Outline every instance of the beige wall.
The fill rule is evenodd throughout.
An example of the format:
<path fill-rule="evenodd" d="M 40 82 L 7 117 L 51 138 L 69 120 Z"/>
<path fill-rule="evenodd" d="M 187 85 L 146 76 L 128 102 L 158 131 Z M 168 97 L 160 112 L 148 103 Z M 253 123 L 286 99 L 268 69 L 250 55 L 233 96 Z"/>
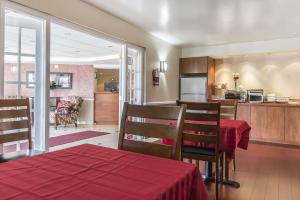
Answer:
<path fill-rule="evenodd" d="M 259 89 L 261 88 L 265 90 L 265 94 L 270 93 L 275 93 L 276 95 L 285 96 L 300 97 L 300 53 L 291 52 L 289 53 L 283 53 L 263 54 L 247 56 L 237 56 L 225 59 L 220 59 L 216 60 L 216 83 L 228 83 L 229 88 L 234 88 L 234 83 L 232 79 L 232 73 L 236 72 L 240 73 L 240 79 L 238 83 L 239 84 L 243 85 L 245 89 Z"/>
<path fill-rule="evenodd" d="M 172 101 L 177 99 L 178 95 L 178 74 L 179 58 L 181 54 L 180 48 L 171 45 L 159 39 L 154 37 L 142 30 L 128 23 L 78 0 L 13 0 L 13 1 L 60 18 L 68 20 L 73 22 L 102 32 L 123 40 L 146 48 L 146 95 L 146 102 L 161 101 Z M 159 67 L 159 60 L 166 60 L 168 63 L 168 72 L 164 75 L 161 76 L 160 86 L 156 87 L 152 87 L 152 79 L 151 75 L 152 69 Z"/>

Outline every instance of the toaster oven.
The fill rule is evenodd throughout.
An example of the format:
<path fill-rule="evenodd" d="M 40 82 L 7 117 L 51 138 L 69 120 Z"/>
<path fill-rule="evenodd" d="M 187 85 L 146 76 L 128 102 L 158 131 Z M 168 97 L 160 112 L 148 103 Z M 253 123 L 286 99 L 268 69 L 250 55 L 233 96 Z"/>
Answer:
<path fill-rule="evenodd" d="M 264 102 L 263 90 L 248 90 L 247 93 L 247 98 L 249 103 L 260 103 Z"/>

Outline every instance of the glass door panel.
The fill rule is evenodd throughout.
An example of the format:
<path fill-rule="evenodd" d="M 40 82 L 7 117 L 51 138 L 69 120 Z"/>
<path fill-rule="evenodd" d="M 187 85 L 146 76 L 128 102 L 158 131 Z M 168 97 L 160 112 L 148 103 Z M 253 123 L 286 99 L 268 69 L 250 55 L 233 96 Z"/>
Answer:
<path fill-rule="evenodd" d="M 43 52 L 41 48 L 40 48 L 43 43 L 43 36 L 44 20 L 13 10 L 5 8 L 5 22 L 4 31 L 5 35 L 4 44 L 4 98 L 29 98 L 31 104 L 32 136 L 34 144 L 38 143 L 35 139 L 37 138 L 35 133 L 39 125 L 43 123 L 41 113 L 35 113 L 34 104 L 38 105 L 41 103 L 35 99 L 41 99 L 41 92 L 36 89 L 35 77 L 29 77 L 28 72 L 33 72 L 44 67 L 36 63 L 43 61 L 42 53 L 37 53 L 37 51 Z M 17 142 L 17 148 L 12 148 L 8 145 L 15 145 L 10 143 L 4 146 L 4 152 L 19 150 L 20 147 Z M 44 133 L 38 131 L 39 135 Z"/>
<path fill-rule="evenodd" d="M 142 70 L 142 50 L 133 48 L 128 48 L 127 51 L 127 58 L 126 79 L 126 101 L 132 104 L 142 104 L 143 95 L 142 81 L 143 77 Z"/>

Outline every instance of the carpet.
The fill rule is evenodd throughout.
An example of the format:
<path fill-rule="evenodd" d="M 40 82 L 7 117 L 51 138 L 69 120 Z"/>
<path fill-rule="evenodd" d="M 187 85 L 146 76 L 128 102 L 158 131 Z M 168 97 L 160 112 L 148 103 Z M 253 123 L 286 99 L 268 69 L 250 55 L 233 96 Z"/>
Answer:
<path fill-rule="evenodd" d="M 110 133 L 96 131 L 92 131 L 88 130 L 90 131 L 85 131 L 68 134 L 49 138 L 49 147 L 52 147 L 61 145 L 65 144 L 82 140 L 91 138 L 105 135 Z M 11 144 L 13 145 L 4 146 L 4 153 L 7 153 L 16 151 L 17 145 L 15 144 Z M 20 144 L 20 149 L 22 150 L 26 150 L 28 147 L 28 142 L 24 142 Z"/>

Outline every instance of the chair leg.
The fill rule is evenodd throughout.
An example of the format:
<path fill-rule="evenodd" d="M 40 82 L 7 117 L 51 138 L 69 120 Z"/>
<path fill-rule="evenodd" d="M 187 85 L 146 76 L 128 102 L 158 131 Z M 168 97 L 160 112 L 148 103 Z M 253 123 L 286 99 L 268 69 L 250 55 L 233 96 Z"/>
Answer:
<path fill-rule="evenodd" d="M 196 160 L 196 164 L 199 170 L 200 164 L 199 160 Z"/>
<path fill-rule="evenodd" d="M 191 163 L 192 163 L 192 159 L 188 159 L 188 162 Z"/>
<path fill-rule="evenodd" d="M 216 166 L 215 177 L 215 192 L 216 198 L 214 199 L 218 200 L 219 192 L 219 159 L 221 158 L 217 157 L 216 161 L 216 165 L 214 166 Z"/>
<path fill-rule="evenodd" d="M 221 164 L 220 162 L 221 168 L 221 174 L 220 179 L 222 183 L 224 179 L 224 152 L 221 157 Z"/>
<path fill-rule="evenodd" d="M 234 155 L 233 162 L 233 170 L 235 173 L 236 169 L 236 160 Z"/>

